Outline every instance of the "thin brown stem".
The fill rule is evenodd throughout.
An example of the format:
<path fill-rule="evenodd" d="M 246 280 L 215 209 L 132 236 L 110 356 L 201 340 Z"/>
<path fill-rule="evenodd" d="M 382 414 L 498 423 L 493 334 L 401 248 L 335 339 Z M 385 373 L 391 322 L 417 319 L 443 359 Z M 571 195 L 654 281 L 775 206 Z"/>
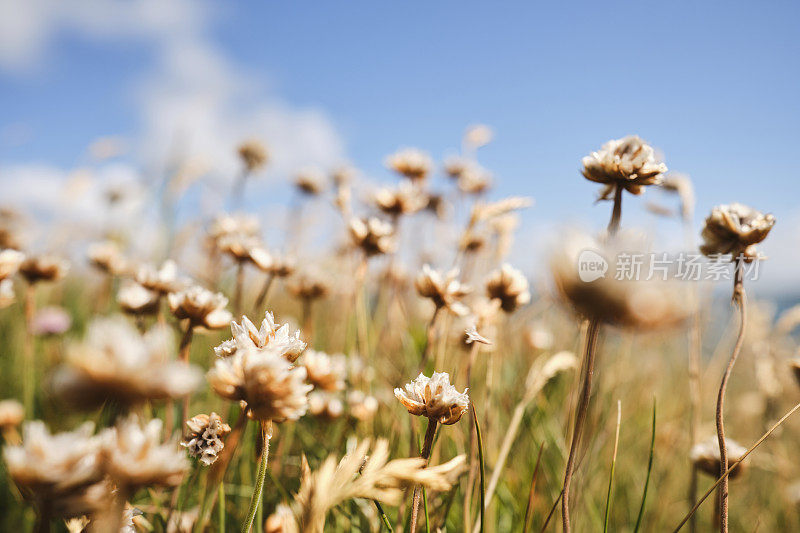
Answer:
<path fill-rule="evenodd" d="M 720 450 L 720 472 L 725 472 L 728 467 L 728 460 L 724 429 L 724 403 L 727 384 L 733 368 L 742 346 L 745 332 L 747 315 L 746 310 L 746 296 L 743 284 L 743 265 L 741 259 L 737 259 L 735 268 L 733 298 L 734 302 L 738 303 L 741 318 L 738 336 L 719 388 L 716 412 L 716 421 L 717 433 Z M 728 533 L 728 493 L 729 481 L 727 477 L 720 483 L 720 504 L 719 508 L 720 524 L 720 533 Z"/>
<path fill-rule="evenodd" d="M 428 424 L 422 449 L 421 456 L 426 462 L 429 459 L 432 446 L 438 423 L 435 418 L 428 419 Z M 421 491 L 419 486 L 415 486 L 413 494 L 412 503 L 410 527 L 409 531 L 413 533 L 416 531 L 419 507 L 421 499 Z"/>
<path fill-rule="evenodd" d="M 475 433 L 475 425 L 470 423 L 469 428 L 468 461 L 468 476 L 466 484 L 463 506 L 464 524 L 464 531 L 469 531 L 472 529 L 471 520 L 471 499 L 475 480 L 477 476 L 477 464 L 476 459 L 477 451 Z M 471 380 L 472 368 L 475 363 L 480 346 L 478 342 L 473 342 L 471 347 L 466 369 L 466 379 L 467 387 L 471 387 Z"/>
<path fill-rule="evenodd" d="M 262 287 L 256 299 L 254 306 L 254 315 L 260 316 L 263 311 L 271 288 L 275 277 L 274 273 L 269 273 L 266 278 Z"/>
<path fill-rule="evenodd" d="M 619 230 L 621 220 L 622 200 L 622 195 L 624 188 L 616 185 L 614 196 L 614 201 L 611 219 L 610 220 L 607 229 L 609 236 L 614 236 Z"/>
<path fill-rule="evenodd" d="M 592 320 L 589 324 L 586 335 L 586 339 L 584 359 L 584 371 L 583 380 L 568 459 L 565 471 L 562 504 L 562 523 L 564 533 L 571 532 L 569 508 L 570 487 L 581 436 L 587 413 L 591 392 L 591 387 L 594 370 L 598 335 L 600 325 L 598 321 Z"/>

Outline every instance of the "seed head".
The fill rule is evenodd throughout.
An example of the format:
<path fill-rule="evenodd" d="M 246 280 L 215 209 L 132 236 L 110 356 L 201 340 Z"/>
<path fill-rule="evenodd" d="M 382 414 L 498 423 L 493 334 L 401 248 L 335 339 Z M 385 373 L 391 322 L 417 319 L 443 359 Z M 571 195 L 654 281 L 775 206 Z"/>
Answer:
<path fill-rule="evenodd" d="M 326 353 L 308 349 L 304 354 L 302 362 L 307 372 L 307 379 L 315 388 L 327 391 L 339 391 L 345 389 L 345 378 L 347 371 L 347 359 L 341 354 L 331 356 Z"/>
<path fill-rule="evenodd" d="M 385 188 L 380 189 L 375 193 L 374 198 L 375 203 L 379 210 L 388 215 L 397 216 L 415 213 L 426 207 L 428 202 L 425 194 L 409 180 L 403 180 L 395 189 Z"/>
<path fill-rule="evenodd" d="M 321 193 L 325 190 L 327 180 L 325 174 L 320 169 L 310 167 L 308 168 L 302 169 L 295 174 L 294 183 L 298 190 L 302 193 L 309 195 L 317 195 Z"/>
<path fill-rule="evenodd" d="M 185 284 L 184 281 L 178 278 L 177 264 L 171 260 L 166 260 L 158 270 L 153 265 L 145 265 L 139 268 L 135 277 L 136 281 L 145 288 L 161 295 L 165 295 L 172 292 L 181 291 Z"/>
<path fill-rule="evenodd" d="M 352 218 L 349 223 L 348 228 L 355 245 L 363 250 L 364 253 L 369 257 L 393 252 L 396 246 L 394 239 L 394 229 L 391 223 L 382 221 L 377 218 L 372 217 L 368 219 Z"/>
<path fill-rule="evenodd" d="M 25 255 L 23 253 L 13 249 L 6 249 L 1 251 L 0 252 L 0 281 L 5 280 L 16 274 L 25 259 Z"/>
<path fill-rule="evenodd" d="M 429 156 L 423 151 L 413 148 L 405 148 L 387 157 L 385 163 L 388 168 L 411 180 L 418 181 L 424 180 L 430 172 L 432 167 L 432 162 Z"/>
<path fill-rule="evenodd" d="M 496 270 L 489 275 L 486 286 L 487 294 L 490 299 L 496 299 L 500 301 L 501 308 L 507 313 L 512 312 L 521 306 L 525 305 L 530 302 L 531 297 L 528 282 L 524 275 L 518 270 L 507 264 L 503 264 L 499 270 Z"/>
<path fill-rule="evenodd" d="M 720 468 L 720 463 L 721 459 L 718 438 L 713 436 L 693 446 L 690 453 L 690 458 L 695 467 L 707 474 L 716 478 L 721 475 Z M 746 453 L 747 449 L 737 443 L 730 438 L 726 438 L 726 445 L 728 462 L 728 466 L 741 458 Z M 748 465 L 746 460 L 735 467 L 728 476 L 732 479 L 738 477 Z"/>
<path fill-rule="evenodd" d="M 219 415 L 213 412 L 209 415 L 200 414 L 186 421 L 187 430 L 180 445 L 187 448 L 189 455 L 199 460 L 206 466 L 213 464 L 224 447 L 223 439 L 231 430 L 230 426 L 222 421 Z"/>
<path fill-rule="evenodd" d="M 459 269 L 453 269 L 444 274 L 431 268 L 426 263 L 415 281 L 415 286 L 419 295 L 432 301 L 438 309 L 446 308 L 458 316 L 463 316 L 469 310 L 459 301 L 465 296 L 471 292 L 470 288 L 458 281 Z"/>
<path fill-rule="evenodd" d="M 41 255 L 37 256 L 29 256 L 19 265 L 19 273 L 25 278 L 28 283 L 33 284 L 44 281 L 54 281 L 60 279 L 65 275 L 69 265 L 67 261 L 51 255 Z"/>
<path fill-rule="evenodd" d="M 610 186 L 604 196 L 612 192 L 614 187 L 622 187 L 635 195 L 642 194 L 644 186 L 660 183 L 662 176 L 667 170 L 666 165 L 656 160 L 655 152 L 651 146 L 637 136 L 628 136 L 623 138 L 609 141 L 603 145 L 601 149 L 582 159 L 583 168 L 582 173 L 589 180 Z"/>
<path fill-rule="evenodd" d="M 306 413 L 308 406 L 308 393 L 313 387 L 305 383 L 306 371 L 304 367 L 294 367 L 289 363 L 279 350 L 268 347 L 261 349 L 250 347 L 237 350 L 235 354 L 229 357 L 217 359 L 214 367 L 207 373 L 207 378 L 212 388 L 219 396 L 232 401 L 245 402 L 248 416 L 253 419 L 267 421 L 297 420 Z"/>
<path fill-rule="evenodd" d="M 394 388 L 394 394 L 411 415 L 423 416 L 436 420 L 442 424 L 455 424 L 467 410 L 469 405 L 468 388 L 461 394 L 449 381 L 449 373 L 435 373 L 429 378 L 421 373 L 417 378 L 405 385 L 404 389 Z"/>
<path fill-rule="evenodd" d="M 125 283 L 118 292 L 117 299 L 121 309 L 125 313 L 131 315 L 153 315 L 157 313 L 160 301 L 158 293 L 147 289 L 138 283 L 131 281 Z"/>
<path fill-rule="evenodd" d="M 123 275 L 127 270 L 127 262 L 122 253 L 118 245 L 112 241 L 104 241 L 102 242 L 94 243 L 89 246 L 87 254 L 91 264 L 101 271 L 110 275 Z"/>
<path fill-rule="evenodd" d="M 228 325 L 232 318 L 230 312 L 225 309 L 229 300 L 222 293 L 214 293 L 200 286 L 193 286 L 188 289 L 175 293 L 168 294 L 168 300 L 171 311 L 177 319 L 189 319 L 193 325 L 200 326 L 210 329 L 221 329 Z"/>
<path fill-rule="evenodd" d="M 300 340 L 300 332 L 296 331 L 292 334 L 289 329 L 289 324 L 277 325 L 271 312 L 267 311 L 259 329 L 246 316 L 242 316 L 241 324 L 231 321 L 231 329 L 233 337 L 215 348 L 215 352 L 218 357 L 229 357 L 241 349 L 256 348 L 260 349 L 268 347 L 278 352 L 290 362 L 294 362 L 306 348 L 306 343 Z"/>
<path fill-rule="evenodd" d="M 260 142 L 256 140 L 249 140 L 242 143 L 238 149 L 238 153 L 248 172 L 255 172 L 264 166 L 268 161 L 269 155 L 265 146 Z"/>
<path fill-rule="evenodd" d="M 759 258 L 755 245 L 763 241 L 769 233 L 775 223 L 775 217 L 770 214 L 763 214 L 756 210 L 738 203 L 726 205 L 721 205 L 714 208 L 711 214 L 706 220 L 701 236 L 705 240 L 699 249 L 704 255 L 711 256 L 731 254 L 733 261 L 742 255 L 747 263 Z"/>

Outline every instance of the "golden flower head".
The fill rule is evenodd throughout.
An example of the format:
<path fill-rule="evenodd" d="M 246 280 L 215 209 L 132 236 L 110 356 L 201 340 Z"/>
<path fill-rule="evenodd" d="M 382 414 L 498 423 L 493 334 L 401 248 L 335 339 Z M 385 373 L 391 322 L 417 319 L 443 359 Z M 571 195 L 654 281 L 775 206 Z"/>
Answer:
<path fill-rule="evenodd" d="M 134 315 L 154 315 L 158 311 L 160 300 L 158 293 L 150 290 L 135 282 L 129 281 L 124 284 L 119 290 L 117 296 L 117 300 L 122 311 L 127 314 Z"/>
<path fill-rule="evenodd" d="M 428 200 L 425 194 L 409 180 L 404 180 L 395 188 L 380 188 L 374 195 L 374 200 L 377 208 L 385 214 L 395 216 L 412 214 L 417 212 L 426 207 Z"/>
<path fill-rule="evenodd" d="M 378 401 L 374 396 L 368 395 L 359 390 L 349 390 L 346 396 L 347 403 L 350 416 L 360 421 L 367 421 L 372 419 L 377 412 L 379 405 Z"/>
<path fill-rule="evenodd" d="M 92 243 L 88 249 L 87 254 L 91 264 L 101 271 L 111 275 L 120 275 L 125 273 L 127 269 L 127 262 L 123 255 L 119 246 L 114 241 L 101 241 L 103 242 Z"/>
<path fill-rule="evenodd" d="M 763 241 L 769 233 L 775 223 L 775 217 L 770 214 L 763 214 L 756 210 L 738 203 L 716 206 L 707 218 L 701 235 L 705 242 L 700 246 L 700 250 L 704 255 L 711 256 L 731 254 L 734 261 L 741 255 L 749 262 L 759 257 L 755 245 Z"/>
<path fill-rule="evenodd" d="M 635 195 L 642 194 L 644 186 L 658 184 L 667 170 L 666 165 L 657 161 L 653 148 L 637 136 L 628 136 L 623 138 L 609 141 L 603 145 L 601 149 L 582 159 L 584 177 L 592 181 L 614 187 L 622 187 Z"/>
<path fill-rule="evenodd" d="M 721 459 L 718 438 L 713 436 L 693 446 L 690 453 L 690 459 L 696 468 L 705 473 L 716 478 L 720 475 L 720 463 Z M 741 458 L 746 453 L 747 449 L 729 438 L 726 438 L 726 444 L 728 463 L 728 467 Z M 747 465 L 747 459 L 735 467 L 728 476 L 732 479 L 738 477 L 744 470 Z"/>
<path fill-rule="evenodd" d="M 223 439 L 231 430 L 230 426 L 222 421 L 220 416 L 213 412 L 209 415 L 200 414 L 186 421 L 187 430 L 180 445 L 186 448 L 190 456 L 195 458 L 207 466 L 213 464 L 224 447 Z"/>
<path fill-rule="evenodd" d="M 529 303 L 531 298 L 528 281 L 522 273 L 508 264 L 503 264 L 501 268 L 495 271 L 490 274 L 486 284 L 487 295 L 491 299 L 496 299 L 500 301 L 501 308 L 506 312 L 511 312 L 523 305 Z"/>
<path fill-rule="evenodd" d="M 260 141 L 254 140 L 249 140 L 242 143 L 238 149 L 238 153 L 248 172 L 253 172 L 258 170 L 268 162 L 269 155 L 265 146 Z"/>
<path fill-rule="evenodd" d="M 296 297 L 305 300 L 315 300 L 327 296 L 330 290 L 330 286 L 328 282 L 319 277 L 308 272 L 306 272 L 295 278 L 287 287 L 290 293 Z"/>
<path fill-rule="evenodd" d="M 348 228 L 351 236 L 356 246 L 362 249 L 367 256 L 372 256 L 394 252 L 396 245 L 394 238 L 394 229 L 391 223 L 383 221 L 374 217 L 368 219 L 352 218 L 349 223 Z"/>
<path fill-rule="evenodd" d="M 151 265 L 144 265 L 138 269 L 135 278 L 137 282 L 145 288 L 163 295 L 173 292 L 180 291 L 186 283 L 178 277 L 178 272 L 176 263 L 171 260 L 166 260 L 158 270 Z"/>
<path fill-rule="evenodd" d="M 5 249 L 0 252 L 0 281 L 7 279 L 16 274 L 25 259 L 25 255 L 23 253 L 13 249 Z"/>
<path fill-rule="evenodd" d="M 222 293 L 215 293 L 199 286 L 193 286 L 186 290 L 168 295 L 168 300 L 171 311 L 177 319 L 189 319 L 194 326 L 202 326 L 209 329 L 221 329 L 228 325 L 233 317 L 225 308 L 229 300 Z"/>
<path fill-rule="evenodd" d="M 631 239 L 629 234 L 619 234 L 609 242 L 602 244 L 587 234 L 574 233 L 562 239 L 559 247 L 551 259 L 551 270 L 556 287 L 563 298 L 581 315 L 614 325 L 643 329 L 657 329 L 680 325 L 688 316 L 690 308 L 687 289 L 680 281 L 672 279 L 665 281 L 656 276 L 648 280 L 643 273 L 640 279 L 616 279 L 618 271 L 623 267 L 627 257 L 638 256 L 643 258 L 641 272 L 647 274 L 648 264 L 643 260 L 651 258 L 650 254 L 637 251 L 642 249 L 640 244 Z M 589 277 L 579 269 L 580 264 L 587 262 L 604 268 L 604 272 L 592 272 L 598 275 Z"/>
<path fill-rule="evenodd" d="M 31 284 L 43 281 L 54 281 L 63 277 L 68 269 L 69 265 L 67 261 L 51 255 L 40 255 L 36 256 L 29 256 L 19 265 L 19 273 Z"/>
<path fill-rule="evenodd" d="M 248 416 L 253 419 L 265 421 L 272 420 L 278 422 L 285 420 L 296 420 L 306 413 L 308 406 L 308 393 L 313 387 L 305 383 L 306 371 L 305 367 L 295 367 L 276 349 L 268 347 L 261 349 L 250 347 L 237 350 L 235 354 L 229 357 L 217 359 L 214 366 L 207 374 L 208 381 L 212 388 L 219 396 L 232 401 L 245 402 Z"/>
<path fill-rule="evenodd" d="M 442 424 L 455 424 L 467 410 L 469 406 L 468 388 L 462 393 L 458 392 L 454 386 L 450 384 L 448 373 L 442 373 L 434 372 L 430 379 L 421 373 L 417 378 L 405 385 L 404 389 L 394 388 L 394 394 L 411 415 L 423 416 L 436 420 Z"/>
<path fill-rule="evenodd" d="M 329 355 L 325 353 L 309 349 L 304 353 L 302 363 L 306 369 L 308 382 L 312 384 L 315 388 L 330 391 L 338 391 L 345 389 L 345 379 L 347 371 L 347 361 L 344 355 L 340 354 L 334 355 Z"/>
<path fill-rule="evenodd" d="M 266 313 L 259 329 L 246 316 L 242 316 L 241 325 L 232 320 L 231 329 L 233 337 L 213 349 L 218 357 L 229 357 L 241 349 L 254 348 L 262 349 L 268 347 L 278 352 L 290 362 L 294 362 L 306 348 L 306 343 L 301 340 L 299 330 L 291 334 L 288 323 L 278 326 L 271 311 Z"/>
<path fill-rule="evenodd" d="M 110 399 L 124 406 L 137 405 L 149 400 L 180 398 L 190 394 L 199 384 L 201 377 L 199 369 L 168 359 L 172 340 L 167 328 L 156 328 L 143 336 L 125 320 L 119 317 L 97 319 L 90 324 L 84 341 L 69 345 L 65 364 L 57 369 L 52 379 L 52 387 L 56 396 L 74 406 L 88 409 L 98 407 Z"/>
<path fill-rule="evenodd" d="M 387 157 L 385 163 L 387 167 L 394 171 L 411 180 L 417 181 L 424 180 L 430 172 L 433 166 L 430 157 L 423 151 L 413 148 L 402 149 Z"/>
<path fill-rule="evenodd" d="M 10 399 L 0 401 L 0 430 L 3 430 L 7 428 L 13 428 L 19 426 L 24 419 L 25 415 L 24 408 L 22 404 L 16 400 Z"/>
<path fill-rule="evenodd" d="M 55 434 L 51 433 L 42 421 L 31 421 L 23 425 L 23 440 L 20 445 L 6 446 L 3 451 L 3 456 L 9 476 L 14 482 L 26 498 L 40 505 L 44 503 L 61 508 L 61 515 L 66 518 L 87 512 L 83 507 L 70 509 L 69 501 L 73 500 L 77 504 L 88 488 L 102 480 L 103 472 L 99 453 L 100 441 L 93 436 L 94 426 L 91 422 L 87 422 L 74 431 Z"/>
<path fill-rule="evenodd" d="M 294 184 L 299 191 L 308 195 L 317 195 L 321 193 L 325 190 L 327 180 L 325 174 L 320 169 L 312 167 L 308 167 L 297 172 L 294 177 Z"/>
<path fill-rule="evenodd" d="M 99 436 L 102 442 L 102 454 L 104 469 L 115 483 L 133 492 L 146 486 L 177 486 L 189 469 L 189 462 L 179 446 L 177 440 L 172 438 L 164 443 L 161 439 L 162 423 L 161 419 L 153 419 L 142 425 L 136 415 L 131 415 L 117 423 L 114 427 L 104 430 Z"/>
<path fill-rule="evenodd" d="M 308 397 L 309 403 L 309 407 L 308 412 L 312 415 L 316 417 L 326 418 L 331 420 L 336 419 L 342 416 L 344 412 L 344 405 L 341 399 L 336 395 L 329 392 L 315 390 L 310 393 Z"/>
<path fill-rule="evenodd" d="M 471 289 L 458 281 L 459 269 L 453 269 L 444 274 L 431 268 L 426 263 L 415 281 L 415 286 L 419 295 L 432 301 L 438 309 L 445 308 L 462 317 L 469 310 L 459 300 L 470 293 Z"/>

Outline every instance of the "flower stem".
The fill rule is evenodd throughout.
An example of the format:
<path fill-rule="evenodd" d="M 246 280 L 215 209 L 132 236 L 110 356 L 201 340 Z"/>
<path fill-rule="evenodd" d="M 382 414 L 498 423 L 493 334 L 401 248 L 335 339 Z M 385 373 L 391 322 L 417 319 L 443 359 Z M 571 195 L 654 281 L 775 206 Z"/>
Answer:
<path fill-rule="evenodd" d="M 266 476 L 269 447 L 269 441 L 271 434 L 271 421 L 261 422 L 260 429 L 263 442 L 263 449 L 255 486 L 252 495 L 247 518 L 242 528 L 242 533 L 249 533 L 255 518 L 257 510 L 262 499 L 263 487 Z"/>
<path fill-rule="evenodd" d="M 586 335 L 585 354 L 583 382 L 578 405 L 568 460 L 565 471 L 562 502 L 562 524 L 564 533 L 571 532 L 569 506 L 570 487 L 582 431 L 587 414 L 591 391 L 591 387 L 595 363 L 597 339 L 600 326 L 598 320 L 592 320 L 589 324 Z"/>
<path fill-rule="evenodd" d="M 181 340 L 179 348 L 179 359 L 183 364 L 188 365 L 189 363 L 190 349 L 193 336 L 194 325 L 191 320 L 187 323 L 187 327 Z M 189 395 L 186 395 L 182 403 L 179 423 L 179 427 L 182 427 L 182 425 L 187 418 L 189 410 Z"/>
<path fill-rule="evenodd" d="M 34 418 L 35 365 L 34 335 L 32 328 L 33 319 L 35 314 L 35 288 L 33 284 L 29 283 L 25 288 L 24 314 L 26 327 L 24 349 L 23 376 L 23 395 L 26 417 L 30 419 Z"/>
<path fill-rule="evenodd" d="M 269 273 L 266 278 L 261 290 L 258 295 L 254 307 L 254 315 L 259 316 L 262 312 L 263 308 L 265 304 L 275 277 L 274 273 Z"/>
<path fill-rule="evenodd" d="M 242 297 L 244 281 L 244 261 L 241 260 L 237 262 L 235 284 L 235 288 L 233 304 L 234 314 L 237 316 L 241 314 L 242 308 Z"/>
<path fill-rule="evenodd" d="M 441 308 L 437 306 L 426 329 L 426 339 L 421 358 L 420 367 L 420 372 L 424 372 L 430 352 L 435 324 Z"/>
<path fill-rule="evenodd" d="M 624 190 L 621 186 L 616 186 L 615 190 L 612 216 L 609 222 L 607 229 L 609 236 L 615 235 L 618 231 L 620 226 L 622 205 L 622 194 Z"/>
<path fill-rule="evenodd" d="M 724 403 L 727 384 L 733 368 L 742 346 L 746 327 L 746 296 L 743 284 L 743 268 L 742 260 L 738 258 L 735 268 L 733 299 L 738 304 L 740 311 L 740 327 L 736 342 L 721 382 L 719 390 L 716 411 L 716 421 L 717 433 L 720 450 L 720 475 L 728 469 L 728 460 L 724 429 Z M 726 476 L 720 484 L 720 505 L 719 509 L 720 517 L 720 533 L 728 533 L 728 489 L 729 481 Z"/>
<path fill-rule="evenodd" d="M 421 452 L 421 457 L 426 460 L 426 465 L 429 458 L 438 423 L 436 419 L 429 417 L 425 438 Z M 416 486 L 413 493 L 411 515 L 411 519 L 409 531 L 415 532 L 417 524 L 419 507 L 421 499 L 421 494 L 420 487 Z"/>

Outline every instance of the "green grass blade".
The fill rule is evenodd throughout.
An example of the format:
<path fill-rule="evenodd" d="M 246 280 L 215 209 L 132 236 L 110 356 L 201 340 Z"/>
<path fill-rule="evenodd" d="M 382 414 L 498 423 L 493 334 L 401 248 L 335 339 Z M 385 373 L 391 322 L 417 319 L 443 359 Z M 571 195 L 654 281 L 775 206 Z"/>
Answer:
<path fill-rule="evenodd" d="M 472 409 L 473 422 L 475 426 L 478 450 L 478 455 L 480 470 L 480 532 L 484 533 L 485 524 L 484 516 L 485 518 L 485 465 L 482 438 L 482 434 L 475 409 L 473 404 Z"/>
<path fill-rule="evenodd" d="M 528 533 L 530 527 L 530 523 L 532 515 L 532 510 L 535 493 L 535 489 L 539 471 L 541 463 L 541 459 L 544 446 L 544 441 L 542 441 L 540 445 L 529 491 L 528 501 L 526 507 L 523 529 L 523 533 Z"/>
<path fill-rule="evenodd" d="M 613 496 L 613 484 L 618 448 L 621 419 L 621 403 L 618 399 L 617 420 L 614 446 L 610 470 L 610 474 L 607 492 L 607 498 L 604 516 L 604 523 L 603 532 L 606 533 L 608 530 L 610 512 Z"/>
<path fill-rule="evenodd" d="M 652 469 L 654 458 L 654 453 L 656 429 L 656 401 L 654 397 L 653 405 L 652 428 L 651 439 L 647 475 L 645 483 L 639 512 L 634 530 L 634 533 L 638 533 L 642 521 L 645 508 L 646 500 Z"/>

